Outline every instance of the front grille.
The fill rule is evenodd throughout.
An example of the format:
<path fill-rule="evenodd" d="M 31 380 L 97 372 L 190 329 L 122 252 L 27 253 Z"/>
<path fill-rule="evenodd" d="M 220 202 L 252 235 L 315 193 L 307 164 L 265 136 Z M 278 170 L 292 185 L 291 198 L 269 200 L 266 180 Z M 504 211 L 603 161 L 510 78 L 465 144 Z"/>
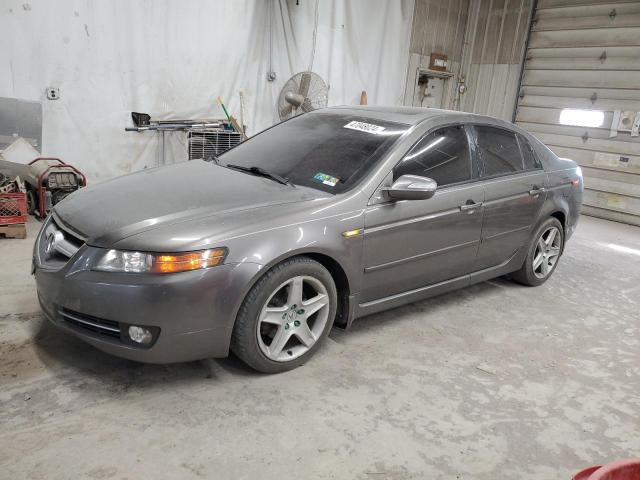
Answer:
<path fill-rule="evenodd" d="M 103 319 L 83 314 L 66 309 L 63 309 L 58 312 L 64 322 L 77 328 L 92 332 L 100 336 L 107 336 L 120 339 L 120 326 L 118 322 Z"/>
<path fill-rule="evenodd" d="M 41 263 L 52 268 L 61 268 L 84 244 L 84 240 L 73 234 L 67 229 L 63 229 L 56 221 L 53 216 L 50 216 L 43 228 L 42 232 L 39 239 L 38 250 L 39 258 Z"/>
<path fill-rule="evenodd" d="M 189 160 L 200 159 L 208 159 L 218 156 L 227 150 L 239 144 L 242 140 L 241 134 L 233 131 L 218 129 L 190 131 L 188 137 L 189 153 Z"/>

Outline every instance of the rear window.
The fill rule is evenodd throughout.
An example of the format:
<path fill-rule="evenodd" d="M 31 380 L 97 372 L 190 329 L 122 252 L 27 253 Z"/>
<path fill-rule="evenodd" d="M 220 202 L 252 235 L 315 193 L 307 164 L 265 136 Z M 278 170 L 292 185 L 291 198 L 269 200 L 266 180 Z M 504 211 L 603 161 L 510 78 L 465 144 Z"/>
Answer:
<path fill-rule="evenodd" d="M 541 165 L 531 145 L 522 135 L 518 135 L 518 139 L 523 158 L 525 170 L 532 170 L 541 168 Z"/>
<path fill-rule="evenodd" d="M 233 164 L 250 167 L 257 166 L 286 178 L 296 185 L 301 185 L 336 194 L 349 190 L 361 180 L 378 162 L 409 127 L 408 125 L 364 117 L 339 113 L 312 112 L 298 116 L 264 131 L 221 155 L 220 160 L 221 165 Z"/>
<path fill-rule="evenodd" d="M 487 177 L 515 173 L 519 172 L 524 170 L 523 159 L 520 152 L 520 148 L 516 138 L 516 134 L 507 130 L 492 127 L 480 126 L 476 126 L 478 147 L 483 163 L 483 176 Z"/>

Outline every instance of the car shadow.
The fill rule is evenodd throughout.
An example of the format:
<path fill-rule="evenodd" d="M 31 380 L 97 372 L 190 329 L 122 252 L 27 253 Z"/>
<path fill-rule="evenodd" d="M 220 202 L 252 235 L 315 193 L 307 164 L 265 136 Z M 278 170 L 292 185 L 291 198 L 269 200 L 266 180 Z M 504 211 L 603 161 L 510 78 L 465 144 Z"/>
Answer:
<path fill-rule="evenodd" d="M 174 386 L 209 380 L 217 381 L 227 372 L 237 375 L 254 375 L 253 371 L 234 356 L 219 360 L 211 359 L 162 365 L 142 363 L 116 357 L 101 351 L 70 334 L 59 329 L 43 319 L 35 328 L 33 336 L 33 347 L 37 356 L 48 371 L 60 379 L 86 378 L 95 380 L 108 389 L 126 390 L 131 387 L 140 388 L 152 388 L 159 385 Z"/>
<path fill-rule="evenodd" d="M 113 356 L 99 350 L 68 333 L 60 330 L 44 319 L 36 323 L 32 337 L 36 354 L 47 370 L 59 379 L 94 379 L 107 389 L 125 391 L 133 387 L 138 389 L 183 385 L 206 380 L 216 382 L 230 376 L 254 377 L 262 375 L 246 365 L 232 353 L 228 358 L 204 360 L 162 365 L 141 363 Z M 348 331 L 334 326 L 329 336 L 339 344 L 342 338 L 361 334 L 390 322 L 411 321 L 410 314 L 427 310 L 431 313 L 436 313 L 462 301 L 469 301 L 475 297 L 484 295 L 501 288 L 525 288 L 501 277 L 462 289 L 357 319 Z M 318 353 L 322 355 L 325 348 L 320 348 Z"/>
<path fill-rule="evenodd" d="M 445 310 L 454 304 L 471 301 L 476 297 L 490 294 L 501 288 L 520 289 L 530 288 L 514 282 L 505 277 L 500 277 L 429 298 L 411 303 L 388 310 L 358 318 L 354 321 L 348 330 L 334 327 L 330 336 L 339 342 L 344 335 L 356 335 L 361 332 L 365 332 L 391 322 L 404 321 L 415 321 L 410 318 L 410 314 L 428 311 L 431 314 L 436 314 L 441 310 Z"/>

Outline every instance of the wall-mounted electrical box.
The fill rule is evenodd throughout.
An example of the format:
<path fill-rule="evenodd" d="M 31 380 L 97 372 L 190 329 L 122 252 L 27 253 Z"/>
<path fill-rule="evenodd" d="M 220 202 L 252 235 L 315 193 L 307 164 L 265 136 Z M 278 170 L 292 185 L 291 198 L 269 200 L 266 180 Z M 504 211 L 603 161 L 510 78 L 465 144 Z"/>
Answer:
<path fill-rule="evenodd" d="M 47 98 L 50 100 L 58 100 L 60 97 L 59 89 L 56 87 L 48 87 L 46 90 Z"/>

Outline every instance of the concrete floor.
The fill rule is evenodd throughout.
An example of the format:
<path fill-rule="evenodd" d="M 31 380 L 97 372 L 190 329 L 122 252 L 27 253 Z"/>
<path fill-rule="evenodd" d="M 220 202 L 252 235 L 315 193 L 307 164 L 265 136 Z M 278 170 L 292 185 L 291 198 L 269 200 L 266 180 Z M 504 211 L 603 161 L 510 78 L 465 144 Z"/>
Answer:
<path fill-rule="evenodd" d="M 640 229 L 584 216 L 553 278 L 540 288 L 527 288 L 500 279 L 357 321 L 350 332 L 336 331 L 309 364 L 293 372 L 276 376 L 256 375 L 234 358 L 165 366 L 141 365 L 108 356 L 43 323 L 29 270 L 31 244 L 39 224 L 30 224 L 28 240 L 0 240 L 0 478 L 64 479 L 211 478 L 310 478 L 403 479 L 407 478 L 514 479 L 567 479 L 583 466 L 639 455 L 640 441 Z"/>

